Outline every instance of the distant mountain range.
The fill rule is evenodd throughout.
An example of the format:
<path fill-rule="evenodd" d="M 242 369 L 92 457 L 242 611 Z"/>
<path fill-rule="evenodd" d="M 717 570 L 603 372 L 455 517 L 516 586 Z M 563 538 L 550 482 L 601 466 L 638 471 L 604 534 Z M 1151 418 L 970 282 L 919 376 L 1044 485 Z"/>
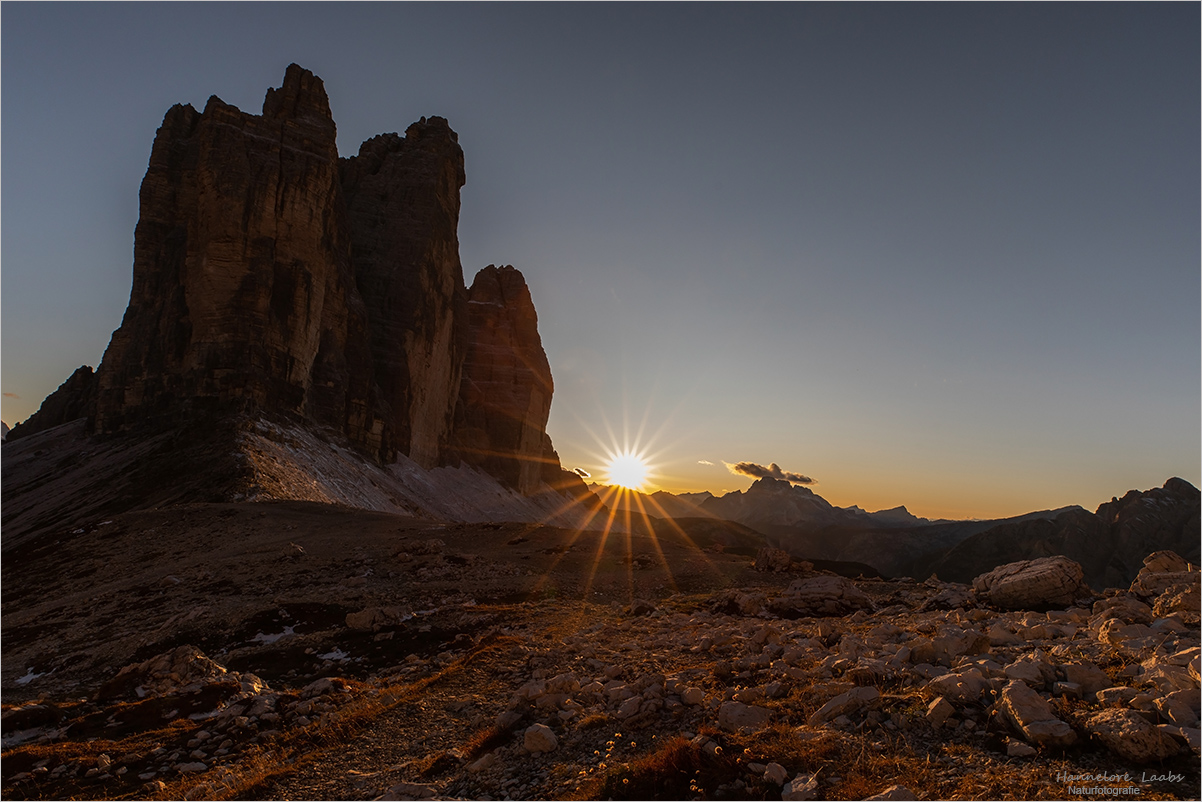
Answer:
<path fill-rule="evenodd" d="M 651 494 L 632 492 L 612 497 L 602 485 L 589 486 L 611 506 L 657 517 L 715 519 L 736 522 L 764 535 L 764 544 L 784 549 L 798 558 L 870 565 L 885 575 L 925 578 L 933 573 L 946 580 L 965 582 L 1003 563 L 1061 553 L 1083 564 L 1088 582 L 1097 588 L 1130 584 L 1148 552 L 1170 548 L 1192 562 L 1199 563 L 1199 490 L 1180 478 L 1169 479 L 1162 488 L 1129 492 L 1100 506 L 1095 514 L 1079 506 L 1037 511 L 1005 519 L 951 521 L 920 518 L 901 507 L 869 513 L 857 506 L 842 508 L 833 505 L 808 488 L 772 478 L 760 478 L 747 490 L 715 496 L 707 492 L 676 495 L 662 491 Z"/>
<path fill-rule="evenodd" d="M 912 515 L 904 506 L 870 513 L 857 506 L 845 508 L 837 507 L 807 488 L 765 476 L 757 481 L 746 491 L 734 491 L 718 497 L 707 491 L 694 493 L 676 494 L 660 491 L 650 494 L 627 490 L 610 498 L 609 505 L 620 510 L 628 509 L 659 517 L 712 517 L 738 522 L 754 528 L 778 526 L 851 525 L 856 524 L 878 528 L 903 528 L 929 524 L 933 521 Z M 609 498 L 606 485 L 590 484 L 589 489 L 605 498 Z"/>

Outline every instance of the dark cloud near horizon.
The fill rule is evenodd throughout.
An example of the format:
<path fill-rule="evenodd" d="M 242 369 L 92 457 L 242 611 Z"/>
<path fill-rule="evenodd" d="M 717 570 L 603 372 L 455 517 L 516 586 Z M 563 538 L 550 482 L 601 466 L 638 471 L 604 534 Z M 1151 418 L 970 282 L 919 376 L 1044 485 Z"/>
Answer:
<path fill-rule="evenodd" d="M 583 469 L 578 467 L 573 469 L 573 472 L 585 479 L 591 478 L 591 474 Z"/>
<path fill-rule="evenodd" d="M 732 473 L 757 478 L 772 478 L 796 484 L 807 485 L 817 483 L 813 478 L 794 472 L 782 470 L 775 462 L 766 467 L 762 465 L 750 462 L 739 462 L 733 464 L 727 463 L 727 467 Z"/>

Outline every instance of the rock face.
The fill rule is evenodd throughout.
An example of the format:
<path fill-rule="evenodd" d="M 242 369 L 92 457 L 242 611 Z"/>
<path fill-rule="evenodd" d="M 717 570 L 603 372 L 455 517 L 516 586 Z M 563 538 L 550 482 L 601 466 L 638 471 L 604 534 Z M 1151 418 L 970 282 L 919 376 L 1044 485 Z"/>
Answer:
<path fill-rule="evenodd" d="M 16 425 L 11 431 L 7 431 L 6 441 L 13 440 L 66 423 L 79 418 L 92 416 L 95 411 L 96 385 L 95 375 L 91 367 L 86 365 L 80 367 L 54 392 L 45 399 L 37 412 L 25 421 Z"/>
<path fill-rule="evenodd" d="M 523 276 L 511 266 L 489 266 L 477 273 L 468 297 L 468 343 L 455 421 L 455 448 L 461 459 L 479 466 L 524 493 L 529 493 L 541 482 L 545 464 L 558 468 L 558 460 L 549 458 L 550 442 L 545 433 L 553 388 L 551 373 L 537 328 L 537 318 L 531 296 Z"/>
<path fill-rule="evenodd" d="M 201 113 L 186 104 L 169 109 L 157 133 L 141 190 L 130 303 L 97 371 L 81 367 L 16 434 L 28 433 L 86 416 L 92 431 L 115 432 L 150 426 L 166 428 L 207 415 L 266 414 L 298 420 L 341 435 L 380 463 L 393 463 L 403 454 L 424 469 L 469 461 L 525 494 L 537 493 L 543 481 L 583 496 L 583 483 L 564 476 L 545 430 L 553 389 L 528 288 L 517 269 L 488 267 L 477 279 L 469 306 L 458 250 L 459 192 L 465 181 L 463 152 L 445 118 L 422 118 L 402 135 L 386 134 L 367 140 L 354 157 L 339 160 L 329 103 L 321 79 L 291 64 L 280 88 L 268 90 L 261 115 L 248 114 L 212 96 Z"/>
<path fill-rule="evenodd" d="M 456 134 L 442 117 L 423 118 L 407 129 L 404 137 L 388 133 L 363 142 L 357 156 L 343 160 L 339 173 L 350 219 L 355 278 L 368 310 L 374 375 L 383 405 L 385 457 L 402 452 L 424 467 L 439 465 L 450 436 L 464 353 L 466 291 L 458 251 L 457 230 L 461 187 L 465 184 L 464 159 Z"/>
<path fill-rule="evenodd" d="M 1027 561 L 1022 561 L 1001 566 L 972 580 L 974 591 L 994 604 L 1007 609 L 1023 609 L 1050 606 L 1066 606 L 1075 599 L 1089 594 L 1089 588 L 1083 581 L 1083 572 L 1079 564 L 1063 556 L 1056 556 Z"/>
<path fill-rule="evenodd" d="M 371 414 L 365 313 L 354 284 L 348 226 L 338 178 L 336 131 L 321 80 L 292 64 L 281 88 L 268 91 L 261 116 L 249 115 L 211 96 L 202 114 L 188 105 L 170 108 L 157 134 L 141 190 L 130 304 L 99 369 L 95 428 L 110 432 L 150 418 L 253 405 L 266 410 L 304 417 L 347 432 L 351 439 L 370 446 L 375 425 Z"/>

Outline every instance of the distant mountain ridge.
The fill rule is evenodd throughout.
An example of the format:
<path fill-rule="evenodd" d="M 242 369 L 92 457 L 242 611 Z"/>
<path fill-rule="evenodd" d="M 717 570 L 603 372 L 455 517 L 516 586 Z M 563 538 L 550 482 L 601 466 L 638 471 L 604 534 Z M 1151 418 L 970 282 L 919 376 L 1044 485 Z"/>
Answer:
<path fill-rule="evenodd" d="M 928 519 L 915 516 L 902 506 L 871 513 L 857 506 L 842 508 L 835 506 L 808 488 L 770 477 L 759 478 L 747 491 L 733 491 L 718 497 L 707 491 L 675 494 L 660 490 L 650 494 L 629 490 L 613 496 L 611 506 L 660 517 L 712 517 L 741 523 L 752 527 L 779 526 L 824 526 L 837 524 L 884 528 L 902 528 L 935 523 Z M 608 486 L 594 483 L 588 486 L 595 493 L 604 494 Z"/>
<path fill-rule="evenodd" d="M 658 517 L 705 517 L 738 523 L 764 535 L 764 544 L 786 550 L 796 558 L 869 565 L 886 575 L 925 578 L 934 573 L 944 580 L 966 582 L 1006 562 L 1062 554 L 1082 564 L 1087 582 L 1098 589 L 1129 584 L 1138 572 L 1145 556 L 1153 551 L 1171 549 L 1194 563 L 1199 563 L 1199 490 L 1184 480 L 1172 477 L 1162 487 L 1144 491 L 1133 490 L 1100 506 L 1095 514 L 1077 505 L 994 520 L 930 520 L 912 515 L 904 506 L 869 513 L 857 506 L 842 508 L 833 505 L 808 488 L 772 478 L 760 478 L 747 490 L 717 496 L 707 493 L 675 495 L 661 491 L 651 494 L 632 493 L 610 498 L 609 504 Z M 591 488 L 605 499 L 605 487 L 593 484 Z"/>

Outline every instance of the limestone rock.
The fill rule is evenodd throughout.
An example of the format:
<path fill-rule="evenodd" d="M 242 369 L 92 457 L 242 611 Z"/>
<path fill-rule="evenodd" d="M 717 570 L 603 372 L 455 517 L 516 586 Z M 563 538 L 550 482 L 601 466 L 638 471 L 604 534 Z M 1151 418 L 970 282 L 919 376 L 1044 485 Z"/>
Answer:
<path fill-rule="evenodd" d="M 178 418 L 193 412 L 246 408 L 247 404 L 348 430 L 354 440 L 369 441 L 370 374 L 352 368 L 366 365 L 365 320 L 352 275 L 349 235 L 339 183 L 335 127 L 322 81 L 297 65 L 290 65 L 281 88 L 268 91 L 261 116 L 246 114 L 212 96 L 201 113 L 187 105 L 170 108 L 157 134 L 141 190 L 130 304 L 97 372 L 96 428 L 109 432 L 159 417 Z"/>
<path fill-rule="evenodd" d="M 1110 709 L 1091 716 L 1086 724 L 1089 732 L 1103 742 L 1107 748 L 1123 759 L 1136 763 L 1145 763 L 1159 761 L 1178 753 L 1179 748 L 1172 738 L 1158 729 L 1135 711 Z"/>
<path fill-rule="evenodd" d="M 433 785 L 408 782 L 401 782 L 389 787 L 379 799 L 388 802 L 403 800 L 418 800 L 431 799 L 437 796 L 437 790 Z"/>
<path fill-rule="evenodd" d="M 1192 570 L 1172 571 L 1153 571 L 1146 567 L 1140 571 L 1131 586 L 1130 592 L 1146 598 L 1151 598 L 1161 595 L 1171 588 L 1178 586 L 1197 588 L 1202 577 L 1196 567 Z"/>
<path fill-rule="evenodd" d="M 789 570 L 792 562 L 791 556 L 784 550 L 770 547 L 766 547 L 759 550 L 753 566 L 754 570 L 765 572 L 779 572 Z"/>
<path fill-rule="evenodd" d="M 787 770 L 779 763 L 772 762 L 767 764 L 763 773 L 763 776 L 765 780 L 779 786 L 783 785 L 788 777 Z"/>
<path fill-rule="evenodd" d="M 126 695 L 151 696 L 186 693 L 206 685 L 223 681 L 240 682 L 240 675 L 229 672 L 222 666 L 208 658 L 195 646 L 185 645 L 136 664 L 127 665 L 111 680 L 101 687 L 97 694 L 97 699 L 110 699 Z"/>
<path fill-rule="evenodd" d="M 555 750 L 558 745 L 558 739 L 550 728 L 542 724 L 535 724 L 525 731 L 524 738 L 524 745 L 527 750 L 533 753 L 548 752 Z"/>
<path fill-rule="evenodd" d="M 1008 609 L 1024 609 L 1038 607 L 1070 605 L 1076 598 L 1089 594 L 1089 588 L 1084 584 L 1081 566 L 1074 561 L 1062 556 L 1057 556 L 1016 562 L 1001 566 L 974 579 L 973 584 L 974 591 L 996 605 Z"/>
<path fill-rule="evenodd" d="M 387 133 L 364 142 L 356 156 L 339 160 L 329 102 L 321 79 L 291 64 L 280 88 L 268 90 L 260 115 L 248 114 L 212 96 L 202 112 L 183 104 L 169 109 L 155 138 L 141 190 L 130 303 L 97 371 L 81 367 L 15 435 L 20 436 L 82 416 L 92 432 L 177 428 L 180 423 L 281 415 L 342 437 L 380 463 L 405 455 L 426 469 L 468 460 L 524 494 L 541 490 L 540 481 L 599 506 L 577 476 L 564 473 L 545 429 L 553 386 L 529 292 L 520 273 L 510 268 L 482 270 L 470 305 L 458 253 L 459 192 L 465 181 L 462 150 L 446 119 L 424 117 L 401 136 Z"/>
<path fill-rule="evenodd" d="M 868 686 L 860 686 L 852 689 L 831 699 L 812 715 L 808 721 L 809 727 L 817 726 L 843 715 L 847 715 L 879 703 L 880 693 L 876 688 Z"/>
<path fill-rule="evenodd" d="M 454 450 L 461 459 L 480 467 L 522 493 L 530 494 L 539 487 L 546 463 L 544 436 L 553 390 L 550 368 L 537 330 L 537 315 L 523 275 L 511 266 L 489 266 L 477 273 L 468 296 L 466 355 L 455 420 Z"/>
<path fill-rule="evenodd" d="M 1165 550 L 1151 553 L 1144 559 L 1141 574 L 1146 571 L 1150 574 L 1175 573 L 1191 571 L 1189 563 L 1174 551 Z"/>
<path fill-rule="evenodd" d="M 1170 692 L 1154 702 L 1158 712 L 1178 727 L 1197 728 L 1199 721 L 1199 710 L 1202 705 L 1202 698 L 1198 688 Z"/>
<path fill-rule="evenodd" d="M 791 781 L 783 786 L 781 793 L 781 799 L 786 801 L 797 800 L 803 801 L 816 799 L 819 791 L 818 775 L 814 774 L 799 774 Z"/>
<path fill-rule="evenodd" d="M 1117 618 L 1126 623 L 1151 624 L 1153 619 L 1152 609 L 1134 596 L 1124 594 L 1100 600 L 1093 605 L 1092 612 L 1094 616 L 1104 616 L 1108 618 Z"/>
<path fill-rule="evenodd" d="M 410 125 L 402 138 L 395 133 L 376 136 L 362 143 L 356 156 L 341 161 L 339 172 L 349 220 L 355 278 L 364 302 L 369 325 L 374 377 L 383 405 L 385 459 L 399 451 L 426 468 L 437 466 L 450 439 L 462 369 L 468 324 L 466 317 L 466 291 L 458 251 L 457 230 L 461 187 L 465 184 L 464 159 L 456 134 L 442 117 L 430 117 Z"/>
<path fill-rule="evenodd" d="M 1037 754 L 1037 750 L 1028 744 L 1020 740 L 1011 739 L 1008 743 L 1006 752 L 1009 757 L 1029 757 Z"/>
<path fill-rule="evenodd" d="M 97 383 L 91 366 L 84 365 L 77 369 L 74 373 L 43 401 L 38 411 L 29 417 L 26 421 L 19 423 L 8 432 L 5 442 L 10 441 L 77 419 L 94 415 Z"/>
<path fill-rule="evenodd" d="M 1162 618 L 1173 613 L 1180 613 L 1187 619 L 1196 624 L 1199 618 L 1199 612 L 1202 608 L 1202 592 L 1197 583 L 1191 584 L 1170 586 L 1154 601 L 1153 614 L 1156 618 Z"/>
<path fill-rule="evenodd" d="M 958 672 L 936 677 L 927 683 L 926 688 L 933 693 L 960 702 L 976 702 L 990 686 L 990 682 L 976 668 L 969 668 Z"/>
<path fill-rule="evenodd" d="M 771 717 L 771 711 L 763 707 L 745 704 L 735 701 L 730 701 L 720 705 L 718 719 L 719 726 L 726 730 L 736 731 L 745 729 L 754 730 L 760 729 L 767 724 Z"/>
<path fill-rule="evenodd" d="M 1063 673 L 1067 682 L 1079 685 L 1083 694 L 1091 696 L 1098 692 L 1111 687 L 1111 681 L 1109 677 L 1103 670 L 1093 663 L 1082 661 L 1069 661 L 1061 664 L 1060 669 Z"/>
<path fill-rule="evenodd" d="M 409 616 L 406 612 L 396 607 L 370 607 L 358 612 L 347 614 L 345 621 L 348 629 L 368 631 L 382 627 L 396 625 L 406 620 Z"/>
<path fill-rule="evenodd" d="M 932 727 L 936 729 L 940 728 L 947 719 L 955 713 L 955 708 L 946 700 L 941 696 L 934 699 L 929 705 L 925 714 L 925 719 Z"/>
<path fill-rule="evenodd" d="M 798 614 L 826 616 L 844 615 L 862 609 L 872 609 L 872 600 L 844 577 L 829 575 L 813 575 L 800 578 L 792 582 L 784 594 L 773 602 L 774 611 L 781 610 Z"/>
<path fill-rule="evenodd" d="M 1011 680 L 1003 690 L 998 705 L 999 712 L 1026 740 L 1041 745 L 1062 747 L 1071 745 L 1077 738 L 1070 727 L 1054 715 L 1049 704 L 1037 693 L 1020 680 Z"/>

